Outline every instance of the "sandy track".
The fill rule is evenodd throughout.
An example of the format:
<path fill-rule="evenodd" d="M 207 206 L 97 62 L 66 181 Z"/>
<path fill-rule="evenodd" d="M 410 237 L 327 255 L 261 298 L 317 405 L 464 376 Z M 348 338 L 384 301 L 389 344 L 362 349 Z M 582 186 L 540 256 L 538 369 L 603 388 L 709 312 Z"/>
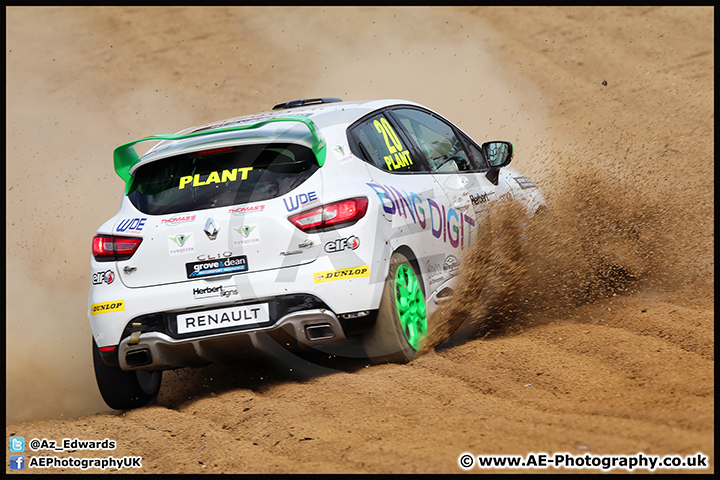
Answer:
<path fill-rule="evenodd" d="M 113 456 L 142 455 L 142 473 L 382 472 L 459 473 L 458 455 L 552 453 L 708 455 L 714 472 L 713 10 L 709 8 L 450 8 L 273 9 L 15 8 L 7 9 L 7 416 L 6 437 L 116 439 Z M 440 111 L 478 139 L 509 139 L 517 146 L 516 166 L 543 185 L 555 209 L 533 246 L 507 270 L 507 259 L 495 258 L 491 286 L 513 286 L 516 294 L 496 297 L 494 305 L 479 304 L 452 340 L 408 365 L 366 366 L 362 363 L 291 357 L 170 372 L 156 405 L 122 414 L 105 409 L 93 382 L 87 316 L 89 240 L 97 227 L 115 213 L 122 182 L 112 173 L 110 152 L 115 145 L 153 133 L 171 133 L 189 125 L 267 109 L 282 100 L 335 95 L 347 99 L 394 97 L 420 101 Z M 75 451 L 56 455 L 98 457 L 106 453 Z"/>

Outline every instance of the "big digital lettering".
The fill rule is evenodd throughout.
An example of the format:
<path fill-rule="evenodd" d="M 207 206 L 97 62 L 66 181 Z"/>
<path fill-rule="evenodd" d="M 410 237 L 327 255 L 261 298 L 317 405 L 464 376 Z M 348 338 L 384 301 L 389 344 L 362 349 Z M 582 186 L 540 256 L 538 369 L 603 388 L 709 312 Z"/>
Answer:
<path fill-rule="evenodd" d="M 453 248 L 465 249 L 465 240 L 467 236 L 467 246 L 471 246 L 472 229 L 475 225 L 475 220 L 471 217 L 450 207 L 446 209 L 445 205 L 440 205 L 431 198 L 423 199 L 413 191 L 408 194 L 405 190 L 399 191 L 395 187 L 381 185 L 373 183 L 367 183 L 375 192 L 380 200 L 385 213 L 410 218 L 424 230 L 429 229 L 434 237 L 450 243 Z"/>

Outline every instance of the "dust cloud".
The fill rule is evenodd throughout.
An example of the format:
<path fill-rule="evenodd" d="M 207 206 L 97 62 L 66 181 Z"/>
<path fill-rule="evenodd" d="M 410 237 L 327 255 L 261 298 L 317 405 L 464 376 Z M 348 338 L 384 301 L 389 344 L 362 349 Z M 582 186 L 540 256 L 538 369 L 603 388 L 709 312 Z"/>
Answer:
<path fill-rule="evenodd" d="M 667 262 L 675 248 L 673 237 L 667 235 L 670 209 L 663 209 L 650 202 L 643 202 L 638 190 L 609 180 L 599 171 L 569 176 L 557 191 L 547 192 L 555 201 L 537 215 L 531 216 L 523 206 L 508 200 L 487 212 L 485 220 L 488 229 L 483 242 L 475 242 L 463 257 L 456 291 L 451 300 L 447 300 L 434 320 L 435 330 L 428 339 L 427 348 L 452 345 L 480 336 L 484 337 L 502 334 L 561 318 L 572 321 L 574 311 L 581 306 L 595 303 L 607 298 L 650 290 L 671 291 L 680 278 L 669 274 L 671 267 Z"/>

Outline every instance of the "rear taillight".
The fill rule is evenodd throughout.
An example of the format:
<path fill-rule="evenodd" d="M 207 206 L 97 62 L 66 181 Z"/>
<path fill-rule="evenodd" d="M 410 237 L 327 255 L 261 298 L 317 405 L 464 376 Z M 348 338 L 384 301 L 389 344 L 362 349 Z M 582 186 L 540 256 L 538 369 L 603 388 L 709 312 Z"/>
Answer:
<path fill-rule="evenodd" d="M 108 235 L 97 235 L 93 237 L 92 246 L 92 251 L 94 258 L 98 261 L 110 261 L 127 260 L 134 254 L 143 239 L 136 237 L 124 237 Z"/>
<path fill-rule="evenodd" d="M 288 217 L 288 220 L 301 230 L 306 231 L 313 231 L 326 229 L 343 226 L 354 223 L 363 217 L 367 211 L 368 201 L 367 197 L 358 197 L 331 203 L 303 212 Z"/>

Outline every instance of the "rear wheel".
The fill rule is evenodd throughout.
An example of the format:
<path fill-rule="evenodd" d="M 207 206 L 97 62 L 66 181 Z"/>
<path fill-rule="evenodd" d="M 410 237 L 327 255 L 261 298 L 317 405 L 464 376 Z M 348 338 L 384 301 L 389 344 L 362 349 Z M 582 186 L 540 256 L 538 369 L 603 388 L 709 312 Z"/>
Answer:
<path fill-rule="evenodd" d="M 113 409 L 124 410 L 145 406 L 157 397 L 160 388 L 162 377 L 162 371 L 125 371 L 119 368 L 106 365 L 93 338 L 93 360 L 96 379 L 99 390 L 106 404 Z"/>
<path fill-rule="evenodd" d="M 373 329 L 364 338 L 364 344 L 367 356 L 374 363 L 406 363 L 416 358 L 428 331 L 428 322 L 426 312 L 425 298 L 420 279 L 412 264 L 403 254 L 397 252 L 392 255 L 376 323 Z"/>

